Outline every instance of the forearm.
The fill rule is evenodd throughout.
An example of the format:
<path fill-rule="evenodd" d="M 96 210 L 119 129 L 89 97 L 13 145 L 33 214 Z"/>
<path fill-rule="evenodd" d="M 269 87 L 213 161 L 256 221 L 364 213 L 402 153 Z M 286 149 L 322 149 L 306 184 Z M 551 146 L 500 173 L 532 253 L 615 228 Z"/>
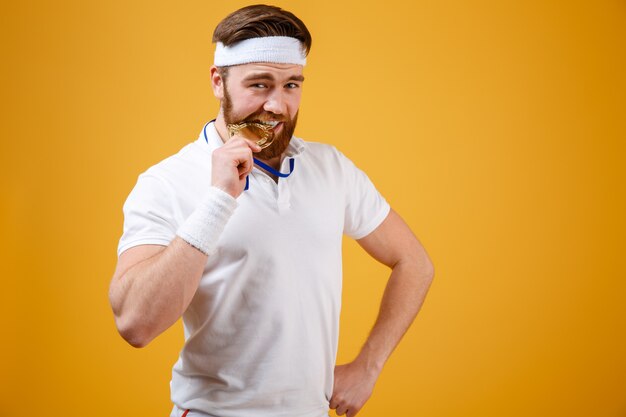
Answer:
<path fill-rule="evenodd" d="M 421 308 L 433 278 L 433 271 L 432 266 L 429 262 L 420 264 L 412 261 L 400 261 L 394 266 L 383 295 L 377 319 L 369 335 L 356 360 L 374 373 L 378 374 L 387 360 L 406 332 Z"/>
<path fill-rule="evenodd" d="M 117 326 L 121 334 L 131 345 L 141 347 L 176 322 L 187 308 L 196 291 L 208 258 L 215 252 L 220 235 L 237 206 L 236 198 L 217 187 L 211 186 L 196 208 L 178 228 L 175 237 L 166 248 L 157 254 L 138 262 L 114 279 L 110 296 Z"/>
<path fill-rule="evenodd" d="M 203 253 L 177 236 L 163 251 L 129 268 L 122 276 L 115 278 L 118 282 L 114 283 L 112 297 L 116 322 L 121 334 L 134 346 L 141 347 L 175 323 L 186 309 L 195 293 L 208 257 Z"/>

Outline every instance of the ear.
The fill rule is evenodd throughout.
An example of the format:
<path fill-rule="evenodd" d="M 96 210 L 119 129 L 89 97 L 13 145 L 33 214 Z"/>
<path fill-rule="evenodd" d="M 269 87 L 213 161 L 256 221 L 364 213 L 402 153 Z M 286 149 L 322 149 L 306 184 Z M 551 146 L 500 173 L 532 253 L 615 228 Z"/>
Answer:
<path fill-rule="evenodd" d="M 224 95 L 223 85 L 224 81 L 220 75 L 215 65 L 212 65 L 210 68 L 211 85 L 214 95 L 218 100 L 222 100 Z"/>

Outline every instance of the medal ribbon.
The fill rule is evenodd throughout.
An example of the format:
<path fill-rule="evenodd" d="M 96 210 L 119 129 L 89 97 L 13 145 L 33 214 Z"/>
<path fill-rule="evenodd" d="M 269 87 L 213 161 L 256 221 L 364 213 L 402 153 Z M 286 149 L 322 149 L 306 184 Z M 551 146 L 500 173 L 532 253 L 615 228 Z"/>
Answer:
<path fill-rule="evenodd" d="M 289 173 L 282 173 L 276 170 L 270 166 L 255 158 L 253 158 L 254 164 L 266 170 L 272 174 L 282 178 L 287 178 L 293 172 L 295 163 L 294 157 L 289 159 L 290 169 Z M 247 175 L 246 177 L 246 185 L 244 191 L 249 188 L 249 180 Z"/>
<path fill-rule="evenodd" d="M 289 159 L 290 171 L 287 173 L 281 173 L 280 171 L 276 170 L 270 166 L 255 158 L 253 158 L 254 164 L 264 169 L 272 174 L 282 178 L 287 178 L 293 172 L 295 163 L 294 157 Z M 215 118 L 207 123 L 204 127 L 203 131 L 206 143 L 208 143 L 208 139 L 206 131 L 206 128 L 210 123 L 215 121 Z M 246 175 L 246 184 L 244 190 L 248 190 L 249 186 L 249 179 Z"/>

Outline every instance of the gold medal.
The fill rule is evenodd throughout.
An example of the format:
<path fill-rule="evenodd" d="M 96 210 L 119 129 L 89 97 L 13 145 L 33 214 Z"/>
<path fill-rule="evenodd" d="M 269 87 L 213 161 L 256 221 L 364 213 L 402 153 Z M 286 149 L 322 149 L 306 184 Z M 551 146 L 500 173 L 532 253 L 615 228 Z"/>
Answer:
<path fill-rule="evenodd" d="M 271 145 L 274 140 L 274 133 L 272 130 L 273 126 L 264 123 L 256 122 L 244 122 L 240 123 L 226 124 L 230 137 L 239 134 L 247 139 L 252 140 L 263 149 Z"/>

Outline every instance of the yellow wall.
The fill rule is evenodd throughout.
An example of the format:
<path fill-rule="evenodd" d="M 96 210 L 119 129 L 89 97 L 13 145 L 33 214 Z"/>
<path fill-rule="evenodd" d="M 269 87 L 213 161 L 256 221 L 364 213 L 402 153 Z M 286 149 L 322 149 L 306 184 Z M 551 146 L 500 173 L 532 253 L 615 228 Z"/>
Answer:
<path fill-rule="evenodd" d="M 625 251 L 626 5 L 623 1 L 397 1 L 373 2 L 316 0 L 276 2 L 301 17 L 313 34 L 297 136 L 336 145 L 368 173 L 383 194 L 412 227 L 435 262 L 436 278 L 420 315 L 388 363 L 362 416 L 626 416 L 626 272 L 621 252 Z M 0 165 L 2 246 L 0 308 L 2 320 L 0 416 L 167 416 L 170 410 L 169 377 L 183 339 L 180 323 L 142 350 L 131 349 L 116 333 L 106 293 L 116 261 L 116 246 L 122 230 L 122 205 L 140 172 L 196 139 L 204 123 L 216 115 L 218 105 L 210 91 L 208 69 L 212 62 L 211 32 L 219 20 L 245 2 L 41 1 L 3 5 L 1 32 L 3 114 Z M 352 360 L 373 322 L 388 272 L 347 240 L 339 362 Z"/>

